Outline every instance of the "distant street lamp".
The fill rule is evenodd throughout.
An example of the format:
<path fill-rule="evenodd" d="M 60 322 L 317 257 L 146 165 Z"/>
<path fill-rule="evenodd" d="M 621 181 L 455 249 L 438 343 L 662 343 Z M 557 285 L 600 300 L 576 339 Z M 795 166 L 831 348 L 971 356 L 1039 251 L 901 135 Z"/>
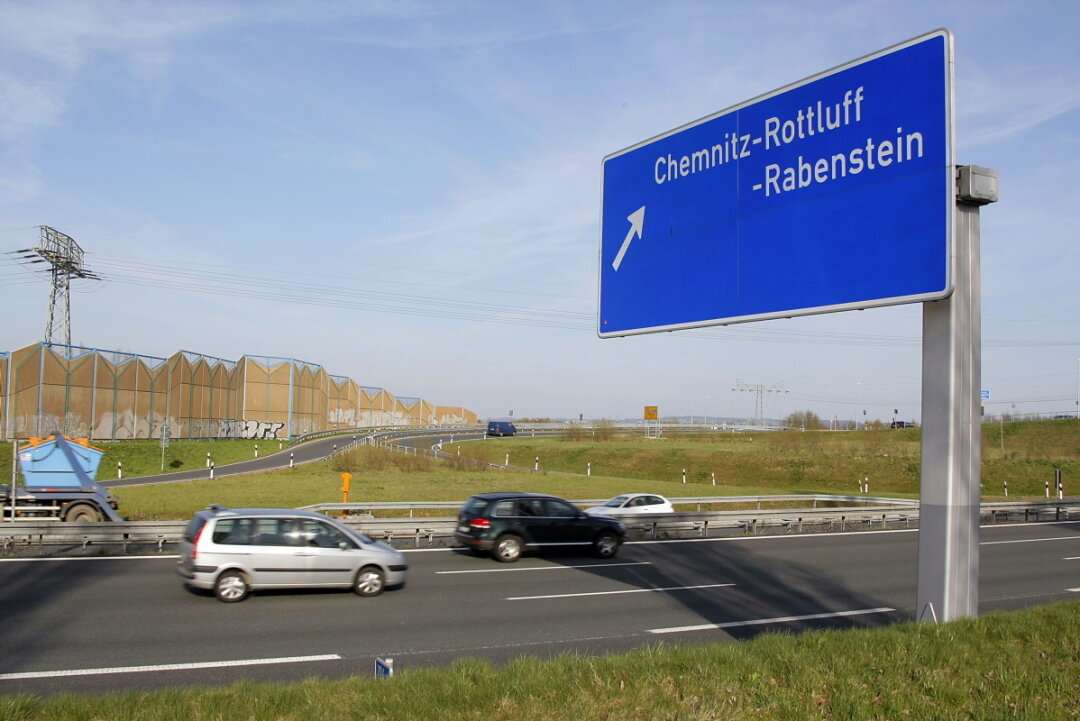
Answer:
<path fill-rule="evenodd" d="M 861 382 L 857 382 L 856 387 L 856 402 L 855 415 L 855 430 L 859 430 L 859 412 L 860 408 L 859 399 L 860 392 Z"/>

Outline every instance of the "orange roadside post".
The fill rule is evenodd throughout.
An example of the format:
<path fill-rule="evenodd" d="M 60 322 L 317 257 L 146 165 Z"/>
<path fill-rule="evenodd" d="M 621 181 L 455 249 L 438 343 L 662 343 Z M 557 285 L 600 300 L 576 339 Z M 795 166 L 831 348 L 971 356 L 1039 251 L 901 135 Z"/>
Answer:
<path fill-rule="evenodd" d="M 350 484 L 352 473 L 344 472 L 340 474 L 343 481 L 343 485 L 341 489 L 343 494 L 343 503 L 348 503 L 348 496 L 350 488 Z M 347 510 L 343 510 L 342 517 L 347 516 Z"/>

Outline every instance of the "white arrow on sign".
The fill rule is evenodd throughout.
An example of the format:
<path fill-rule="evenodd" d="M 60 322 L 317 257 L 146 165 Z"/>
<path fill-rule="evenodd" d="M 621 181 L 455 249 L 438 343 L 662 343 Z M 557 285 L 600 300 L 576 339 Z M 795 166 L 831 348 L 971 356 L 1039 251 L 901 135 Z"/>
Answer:
<path fill-rule="evenodd" d="M 631 226 L 612 264 L 615 271 L 617 272 L 632 240 L 636 235 L 639 239 L 642 235 L 645 210 L 645 206 L 642 207 L 630 214 L 627 218 L 630 222 Z"/>

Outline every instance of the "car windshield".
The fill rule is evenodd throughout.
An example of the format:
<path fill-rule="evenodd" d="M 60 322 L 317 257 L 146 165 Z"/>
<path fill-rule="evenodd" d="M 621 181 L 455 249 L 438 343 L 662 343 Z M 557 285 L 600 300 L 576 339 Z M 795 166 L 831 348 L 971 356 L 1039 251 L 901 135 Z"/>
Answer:
<path fill-rule="evenodd" d="M 627 500 L 630 497 L 626 495 L 622 495 L 611 499 L 604 504 L 603 503 L 604 507 L 621 507 Z"/>

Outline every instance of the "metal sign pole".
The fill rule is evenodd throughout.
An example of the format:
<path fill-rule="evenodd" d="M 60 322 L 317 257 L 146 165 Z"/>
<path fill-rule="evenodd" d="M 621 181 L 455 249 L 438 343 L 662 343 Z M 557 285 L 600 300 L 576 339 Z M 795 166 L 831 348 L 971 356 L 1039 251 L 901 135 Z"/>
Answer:
<path fill-rule="evenodd" d="M 978 615 L 980 469 L 981 457 L 981 424 L 979 405 L 981 382 L 981 297 L 979 205 L 997 201 L 997 172 L 969 165 L 959 168 L 955 242 L 955 290 L 948 299 L 923 304 L 922 431 L 922 451 L 917 602 L 917 618 L 939 622 Z"/>

